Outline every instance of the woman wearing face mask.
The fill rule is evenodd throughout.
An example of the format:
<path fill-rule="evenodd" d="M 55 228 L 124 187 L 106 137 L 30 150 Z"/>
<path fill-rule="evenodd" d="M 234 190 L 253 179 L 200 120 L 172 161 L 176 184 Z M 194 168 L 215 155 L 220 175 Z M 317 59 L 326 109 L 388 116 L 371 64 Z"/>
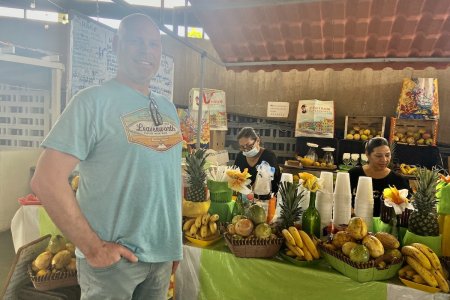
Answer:
<path fill-rule="evenodd" d="M 365 152 L 368 158 L 368 164 L 361 167 L 355 167 L 349 170 L 352 194 L 355 195 L 359 177 L 362 176 L 367 176 L 372 178 L 374 198 L 374 209 L 373 213 L 374 217 L 380 216 L 381 206 L 382 201 L 381 197 L 384 189 L 394 185 L 398 190 L 403 189 L 410 189 L 408 182 L 404 177 L 390 169 L 388 166 L 391 159 L 391 153 L 388 141 L 382 137 L 376 137 L 371 139 L 366 143 Z M 354 207 L 354 195 L 352 198 L 352 207 Z"/>
<path fill-rule="evenodd" d="M 256 167 L 263 161 L 266 161 L 270 166 L 275 168 L 274 178 L 272 181 L 272 185 L 271 192 L 276 194 L 278 190 L 278 185 L 281 178 L 281 173 L 278 165 L 276 156 L 273 151 L 261 147 L 261 142 L 260 138 L 256 133 L 254 129 L 250 127 L 245 127 L 240 130 L 237 137 L 239 145 L 241 151 L 237 155 L 235 161 L 235 165 L 239 167 L 242 172 L 246 167 L 251 175 L 251 184 L 253 185 L 255 181 L 257 173 Z M 272 197 L 269 193 L 268 195 L 255 195 L 255 197 L 261 200 L 268 200 Z"/>

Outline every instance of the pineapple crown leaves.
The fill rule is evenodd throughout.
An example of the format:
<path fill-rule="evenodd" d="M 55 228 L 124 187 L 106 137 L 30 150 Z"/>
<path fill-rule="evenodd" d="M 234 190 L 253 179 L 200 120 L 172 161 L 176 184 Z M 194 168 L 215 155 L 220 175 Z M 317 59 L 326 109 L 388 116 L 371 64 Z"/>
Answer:
<path fill-rule="evenodd" d="M 205 169 L 204 171 L 204 167 L 206 163 L 206 158 L 211 154 L 207 153 L 205 149 L 199 149 L 194 152 L 187 155 L 186 158 L 186 172 L 189 176 L 188 175 L 188 179 L 192 180 L 201 179 L 197 176 L 201 176 L 202 181 L 205 181 L 207 175 Z"/>
<path fill-rule="evenodd" d="M 412 198 L 413 198 L 412 204 L 417 211 L 425 213 L 429 213 L 434 211 L 436 206 L 437 201 L 436 196 L 436 190 L 438 182 L 439 176 L 439 169 L 435 168 L 429 170 L 424 167 L 419 167 L 416 174 L 417 184 L 417 188 Z"/>
<path fill-rule="evenodd" d="M 294 225 L 295 222 L 300 221 L 302 213 L 302 209 L 300 205 L 303 201 L 304 193 L 306 191 L 302 190 L 299 194 L 298 189 L 299 185 L 294 183 L 286 182 L 281 182 L 279 191 L 281 196 L 281 200 L 280 209 L 281 207 L 280 217 L 281 221 L 280 228 L 287 228 Z"/>

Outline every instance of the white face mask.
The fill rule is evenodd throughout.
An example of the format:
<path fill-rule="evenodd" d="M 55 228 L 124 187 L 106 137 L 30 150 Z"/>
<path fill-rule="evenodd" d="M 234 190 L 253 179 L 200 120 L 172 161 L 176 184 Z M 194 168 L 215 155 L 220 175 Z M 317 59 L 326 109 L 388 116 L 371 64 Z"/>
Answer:
<path fill-rule="evenodd" d="M 244 151 L 242 152 L 244 156 L 248 157 L 252 157 L 256 156 L 259 152 L 259 151 L 258 147 L 254 146 L 251 150 L 247 151 Z"/>

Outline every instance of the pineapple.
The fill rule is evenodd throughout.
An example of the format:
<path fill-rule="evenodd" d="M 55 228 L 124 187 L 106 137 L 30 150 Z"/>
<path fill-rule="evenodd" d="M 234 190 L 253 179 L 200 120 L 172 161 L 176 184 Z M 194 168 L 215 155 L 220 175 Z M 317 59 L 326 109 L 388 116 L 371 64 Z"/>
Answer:
<path fill-rule="evenodd" d="M 302 210 L 300 203 L 303 201 L 304 191 L 303 189 L 298 195 L 298 184 L 294 183 L 286 182 L 282 182 L 280 185 L 280 191 L 281 199 L 278 200 L 281 201 L 280 208 L 281 208 L 280 215 L 280 229 L 287 228 L 294 225 L 294 223 L 301 220 Z"/>
<path fill-rule="evenodd" d="M 186 165 L 187 181 L 188 185 L 187 189 L 186 200 L 194 202 L 202 202 L 207 201 L 206 182 L 206 172 L 204 168 L 206 161 L 206 157 L 210 154 L 206 154 L 206 149 L 199 149 L 194 152 L 187 155 L 186 158 Z"/>
<path fill-rule="evenodd" d="M 410 214 L 408 228 L 410 232 L 422 236 L 438 236 L 439 232 L 438 217 L 437 218 L 436 205 L 437 201 L 436 196 L 436 188 L 439 174 L 437 169 L 429 170 L 425 168 L 418 168 L 416 177 L 418 182 L 417 186 L 417 190 L 414 194 L 412 204 L 414 206 L 415 210 Z"/>

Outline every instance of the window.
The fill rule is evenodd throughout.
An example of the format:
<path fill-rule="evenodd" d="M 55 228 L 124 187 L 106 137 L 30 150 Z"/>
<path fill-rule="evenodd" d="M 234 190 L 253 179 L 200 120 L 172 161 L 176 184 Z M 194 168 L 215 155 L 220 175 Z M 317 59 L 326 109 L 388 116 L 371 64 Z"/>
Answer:
<path fill-rule="evenodd" d="M 25 10 L 24 9 L 20 9 L 7 7 L 0 7 L 0 16 L 9 17 L 20 18 L 24 18 L 25 12 Z"/>
<path fill-rule="evenodd" d="M 58 22 L 58 13 L 54 12 L 45 11 L 33 10 L 28 10 L 27 8 L 26 13 L 26 18 L 29 19 L 44 21 L 51 22 Z"/>

